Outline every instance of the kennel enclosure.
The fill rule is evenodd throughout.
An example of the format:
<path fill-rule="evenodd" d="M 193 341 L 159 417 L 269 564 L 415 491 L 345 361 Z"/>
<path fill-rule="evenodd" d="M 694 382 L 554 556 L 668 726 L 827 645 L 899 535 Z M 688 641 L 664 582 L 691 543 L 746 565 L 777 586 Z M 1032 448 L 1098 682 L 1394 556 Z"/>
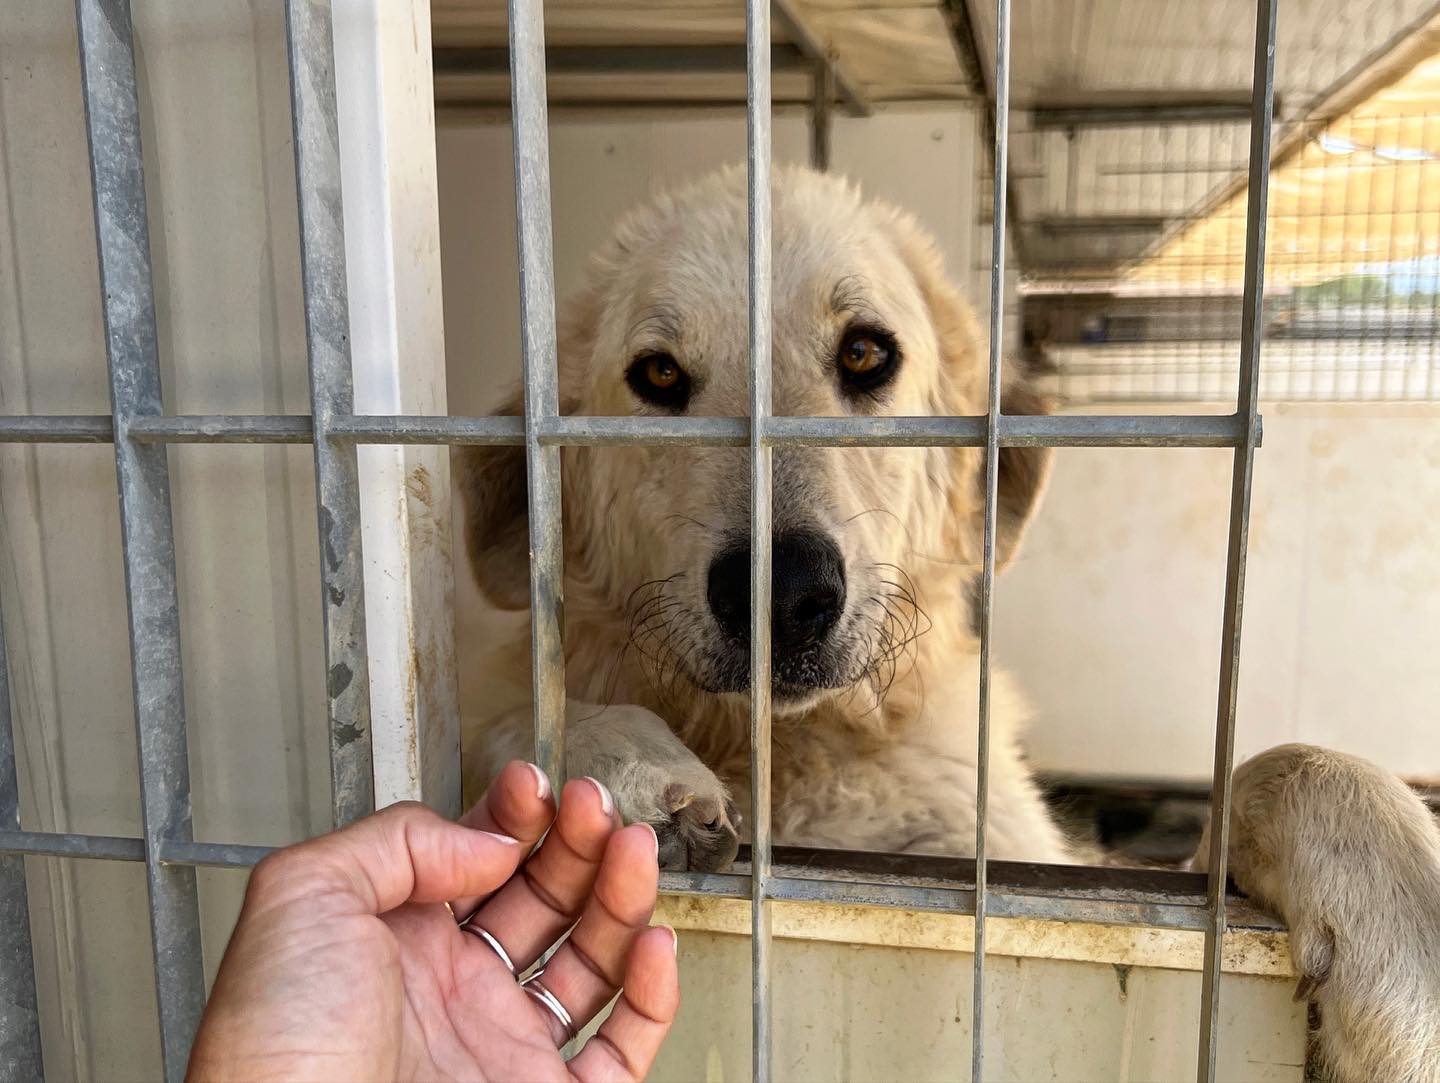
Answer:
<path fill-rule="evenodd" d="M 769 397 L 769 187 L 772 94 L 771 67 L 813 85 L 813 155 L 824 164 L 832 110 L 866 108 L 861 89 L 787 4 L 777 8 L 797 42 L 774 47 L 770 5 L 750 0 L 743 53 L 649 57 L 650 63 L 745 71 L 750 212 L 752 402 L 749 418 L 586 418 L 558 414 L 544 29 L 539 3 L 511 3 L 505 61 L 513 103 L 525 387 L 524 418 L 458 417 L 360 411 L 347 285 L 360 270 L 346 259 L 351 192 L 341 202 L 341 144 L 330 4 L 292 2 L 286 14 L 310 413 L 205 415 L 167 412 L 161 393 L 135 48 L 129 5 L 117 0 L 80 0 L 76 8 L 113 409 L 110 415 L 0 417 L 0 441 L 114 444 L 119 489 L 145 832 L 140 837 L 22 830 L 10 721 L 0 728 L 3 813 L 0 889 L 7 921 L 5 1048 L 19 1075 L 39 1075 L 41 1062 L 23 854 L 139 862 L 146 871 L 165 1071 L 178 1079 L 205 993 L 195 868 L 249 866 L 267 849 L 247 841 L 199 842 L 193 837 L 168 456 L 169 444 L 311 444 L 314 452 L 333 819 L 342 824 L 374 807 L 376 775 L 392 756 L 372 746 L 372 696 L 386 694 L 370 668 L 364 595 L 376 585 L 362 568 L 360 448 L 501 443 L 526 447 L 532 552 L 531 587 L 538 757 L 554 778 L 563 760 L 562 570 L 558 473 L 561 446 L 635 443 L 747 447 L 752 457 L 752 638 L 754 843 L 748 870 L 706 875 L 665 874 L 663 890 L 752 901 L 754 1076 L 772 1078 L 771 902 L 825 901 L 974 915 L 973 1077 L 984 1074 L 986 919 L 1057 919 L 1204 931 L 1205 949 L 1198 1076 L 1214 1079 L 1221 945 L 1232 906 L 1224 895 L 1224 830 L 1219 831 L 1203 900 L 1195 878 L 994 866 L 985 859 L 984 767 L 974 863 L 830 860 L 772 849 L 769 836 L 768 573 L 771 450 L 807 446 L 972 446 L 986 449 L 986 532 L 980 594 L 982 661 L 979 757 L 988 747 L 988 680 L 993 598 L 996 465 L 1000 446 L 1229 448 L 1235 450 L 1211 810 L 1224 825 L 1233 743 L 1251 477 L 1261 434 L 1258 408 L 1267 192 L 1272 161 L 1276 2 L 1256 3 L 1251 97 L 1234 105 L 1249 128 L 1240 293 L 1236 409 L 1229 414 L 1007 416 L 998 407 L 1003 355 L 1020 345 L 1004 324 L 1014 179 L 1010 121 L 1011 11 L 1001 0 L 976 74 L 992 107 L 989 412 L 970 418 L 799 418 L 771 416 Z M 588 70 L 647 58 L 572 54 L 558 63 Z M 497 62 L 493 54 L 436 60 L 473 70 Z M 1240 904 L 1245 921 L 1266 924 Z"/>

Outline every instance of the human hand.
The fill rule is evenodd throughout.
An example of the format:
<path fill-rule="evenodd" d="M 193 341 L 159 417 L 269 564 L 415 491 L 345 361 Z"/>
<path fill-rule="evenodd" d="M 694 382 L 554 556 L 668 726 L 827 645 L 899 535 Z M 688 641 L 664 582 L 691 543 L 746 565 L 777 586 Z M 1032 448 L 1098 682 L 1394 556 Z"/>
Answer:
<path fill-rule="evenodd" d="M 647 927 L 656 901 L 658 877 L 654 831 L 642 823 L 621 829 L 609 792 L 590 780 L 573 780 L 564 787 L 557 816 L 548 785 L 536 767 L 516 762 L 502 770 L 485 798 L 456 824 L 417 804 L 395 805 L 337 832 L 275 852 L 256 866 L 195 1041 L 189 1079 L 384 1080 L 435 1079 L 624 1081 L 644 1078 L 674 1017 L 679 999 L 673 930 Z M 581 1028 L 624 986 L 608 1019 L 568 1064 L 558 1052 L 569 1036 L 556 1015 L 525 991 L 486 941 L 458 926 L 446 904 L 494 936 L 522 973 L 572 926 L 574 930 L 545 966 L 543 983 Z M 543 846 L 527 856 L 549 828 Z"/>

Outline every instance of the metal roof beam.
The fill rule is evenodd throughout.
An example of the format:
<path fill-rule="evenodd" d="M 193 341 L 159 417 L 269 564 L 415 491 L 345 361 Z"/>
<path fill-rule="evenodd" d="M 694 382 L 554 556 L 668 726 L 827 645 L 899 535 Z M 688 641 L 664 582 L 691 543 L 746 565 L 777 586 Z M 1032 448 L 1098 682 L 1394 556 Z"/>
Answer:
<path fill-rule="evenodd" d="M 852 116 L 869 116 L 872 111 L 872 106 L 862 88 L 847 71 L 833 51 L 828 50 L 800 12 L 796 0 L 772 0 L 772 14 L 798 50 L 814 64 L 825 68 L 841 98 L 848 103 L 846 109 Z"/>

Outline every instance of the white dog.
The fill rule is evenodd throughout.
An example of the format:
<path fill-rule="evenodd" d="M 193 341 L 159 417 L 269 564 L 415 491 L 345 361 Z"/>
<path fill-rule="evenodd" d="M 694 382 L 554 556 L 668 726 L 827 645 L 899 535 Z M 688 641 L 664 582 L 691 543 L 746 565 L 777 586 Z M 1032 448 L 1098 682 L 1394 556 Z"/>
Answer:
<path fill-rule="evenodd" d="M 777 844 L 968 856 L 973 854 L 978 652 L 970 607 L 981 542 L 981 453 L 975 449 L 826 448 L 776 451 L 774 463 L 773 612 L 773 824 Z M 563 463 L 568 772 L 604 780 L 626 818 L 655 825 L 667 867 L 715 869 L 733 860 L 748 799 L 749 460 L 745 449 L 566 448 Z M 1280 910 L 1295 931 L 1297 954 L 1327 1019 L 1331 1062 L 1342 1077 L 1440 1080 L 1440 833 L 1417 798 L 1389 776 L 1344 757 L 1291 750 L 1237 775 L 1233 848 L 1237 882 Z M 977 415 L 987 409 L 982 339 L 968 305 L 946 277 L 936 247 L 911 218 L 826 175 L 789 169 L 773 183 L 773 411 L 780 415 Z M 746 211 L 744 172 L 727 171 L 631 213 L 596 258 L 590 287 L 569 310 L 560 341 L 562 412 L 595 415 L 748 415 Z M 466 538 L 476 583 L 495 606 L 522 611 L 528 603 L 525 469 L 522 448 L 471 448 L 458 452 Z M 1018 739 L 1027 711 L 1003 672 L 992 685 L 989 841 L 992 858 L 1064 863 L 1072 856 L 1023 760 Z M 1047 479 L 1048 450 L 1006 448 L 999 465 L 997 564 L 1012 558 Z M 530 710 L 525 704 L 466 734 L 467 780 L 487 779 L 506 759 L 530 754 Z M 1005 413 L 1039 412 L 1044 403 L 1017 381 L 1001 395 Z M 511 673 L 528 673 L 528 636 L 517 634 L 499 648 Z"/>

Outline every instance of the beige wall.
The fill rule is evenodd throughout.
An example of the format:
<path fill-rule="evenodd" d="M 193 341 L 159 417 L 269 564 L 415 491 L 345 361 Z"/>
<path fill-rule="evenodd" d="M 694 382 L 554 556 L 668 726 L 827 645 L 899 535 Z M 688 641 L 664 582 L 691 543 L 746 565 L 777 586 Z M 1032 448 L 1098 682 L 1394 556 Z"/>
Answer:
<path fill-rule="evenodd" d="M 1409 777 L 1440 777 L 1440 514 L 1440 407 L 1419 405 L 1264 405 L 1264 445 L 1257 455 L 1243 632 L 1236 753 L 1242 757 L 1292 739 L 1324 744 L 1374 759 Z M 1017 563 L 998 583 L 997 654 L 1020 678 L 1038 709 L 1028 745 L 1041 768 L 1115 775 L 1170 775 L 1208 779 L 1213 743 L 1232 453 L 1221 450 L 1068 449 L 1059 451 L 1048 495 Z"/>
<path fill-rule="evenodd" d="M 448 120 L 442 113 L 438 132 L 446 333 L 452 411 L 484 411 L 519 380 L 519 335 L 511 135 L 509 124 Z M 562 301 L 582 287 L 588 255 L 601 244 L 618 216 L 646 197 L 745 158 L 745 127 L 743 111 L 692 116 L 664 112 L 609 119 L 559 114 L 551 123 L 552 192 L 557 295 Z M 975 210 L 974 114 L 957 106 L 938 110 L 895 110 L 862 121 L 838 116 L 834 132 L 834 167 L 903 206 L 922 210 L 956 277 L 988 296 L 988 271 L 971 269 Z M 792 112 L 775 117 L 774 158 L 777 164 L 807 161 L 808 132 L 805 114 Z"/>

